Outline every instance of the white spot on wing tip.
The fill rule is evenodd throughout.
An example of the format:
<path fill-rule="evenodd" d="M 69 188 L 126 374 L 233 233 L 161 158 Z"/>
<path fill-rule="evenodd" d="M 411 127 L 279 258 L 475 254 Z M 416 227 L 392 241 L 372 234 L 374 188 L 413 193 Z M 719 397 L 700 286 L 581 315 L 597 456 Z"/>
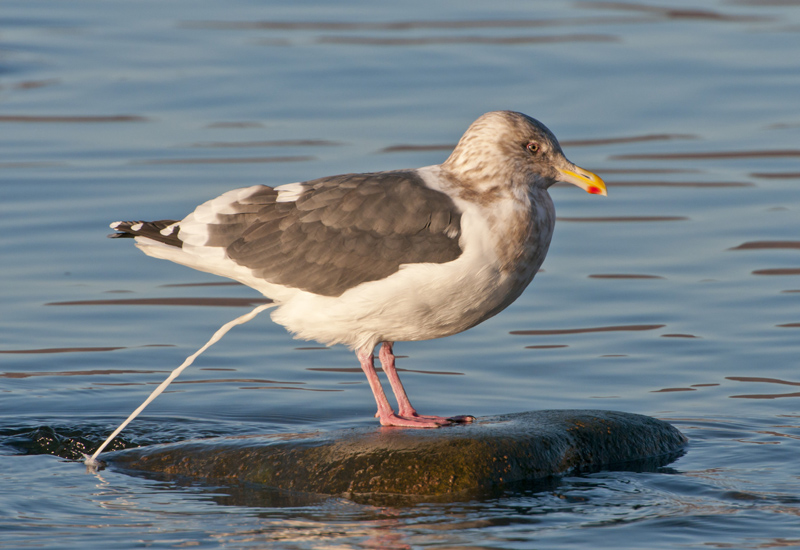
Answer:
<path fill-rule="evenodd" d="M 117 229 L 122 222 L 121 221 L 117 221 L 110 224 L 110 228 L 115 229 Z"/>
<path fill-rule="evenodd" d="M 142 223 L 137 223 L 131 226 L 131 230 L 136 232 L 141 231 L 142 228 L 144 224 Z"/>
<path fill-rule="evenodd" d="M 169 236 L 173 234 L 175 229 L 178 227 L 179 223 L 180 222 L 176 222 L 166 227 L 160 231 L 160 234 L 164 236 Z"/>

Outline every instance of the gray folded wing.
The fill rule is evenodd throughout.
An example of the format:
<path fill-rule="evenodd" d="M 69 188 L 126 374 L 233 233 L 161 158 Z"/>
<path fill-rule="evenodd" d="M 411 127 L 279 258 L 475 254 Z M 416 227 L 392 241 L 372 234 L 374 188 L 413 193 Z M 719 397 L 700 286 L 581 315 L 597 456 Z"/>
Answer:
<path fill-rule="evenodd" d="M 349 174 L 304 182 L 293 196 L 286 200 L 274 188 L 262 187 L 252 194 L 230 204 L 213 225 L 208 226 L 208 246 L 225 246 L 228 257 L 238 264 L 250 268 L 256 276 L 270 282 L 329 296 L 336 296 L 359 284 L 384 278 L 396 272 L 402 264 L 448 262 L 460 257 L 460 213 L 449 196 L 426 186 L 414 170 L 363 174 Z"/>

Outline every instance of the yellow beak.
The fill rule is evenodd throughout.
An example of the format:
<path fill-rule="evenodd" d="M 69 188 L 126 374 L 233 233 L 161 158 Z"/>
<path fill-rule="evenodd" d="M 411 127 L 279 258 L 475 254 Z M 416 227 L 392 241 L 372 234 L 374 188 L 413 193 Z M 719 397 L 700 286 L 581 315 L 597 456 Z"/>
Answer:
<path fill-rule="evenodd" d="M 557 169 L 562 177 L 559 181 L 562 181 L 576 185 L 591 194 L 597 194 L 607 196 L 607 191 L 605 183 L 599 176 L 589 171 L 573 165 L 574 170 L 566 169 Z"/>

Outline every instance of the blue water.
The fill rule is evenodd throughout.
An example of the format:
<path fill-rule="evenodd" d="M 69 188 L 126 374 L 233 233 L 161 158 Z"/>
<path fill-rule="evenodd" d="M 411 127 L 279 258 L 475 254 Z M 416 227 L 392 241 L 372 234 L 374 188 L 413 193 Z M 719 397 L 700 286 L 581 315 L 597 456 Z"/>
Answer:
<path fill-rule="evenodd" d="M 800 49 L 800 3 L 753 0 L 688 2 L 369 2 L 47 1 L 3 1 L 0 20 L 0 547 L 113 548 L 764 548 L 800 546 Z M 540 119 L 558 135 L 569 159 L 607 179 L 609 198 L 590 196 L 571 186 L 551 190 L 560 217 L 544 270 L 520 299 L 501 315 L 463 334 L 437 341 L 397 344 L 404 381 L 415 405 L 424 413 L 484 415 L 550 408 L 606 408 L 656 416 L 676 424 L 691 440 L 685 455 L 658 472 L 605 471 L 510 488 L 467 502 L 377 507 L 324 497 L 294 502 L 261 488 L 147 480 L 108 470 L 93 475 L 66 457 L 98 444 L 159 382 L 222 325 L 248 309 L 175 304 L 171 299 L 257 299 L 246 287 L 209 285 L 220 279 L 144 256 L 128 242 L 105 239 L 111 220 L 180 218 L 198 204 L 233 187 L 280 184 L 344 172 L 393 169 L 438 163 L 474 118 L 494 109 L 517 109 Z M 129 445 L 231 434 L 299 432 L 374 425 L 374 402 L 352 353 L 298 341 L 263 316 L 225 336 L 122 434 Z"/>

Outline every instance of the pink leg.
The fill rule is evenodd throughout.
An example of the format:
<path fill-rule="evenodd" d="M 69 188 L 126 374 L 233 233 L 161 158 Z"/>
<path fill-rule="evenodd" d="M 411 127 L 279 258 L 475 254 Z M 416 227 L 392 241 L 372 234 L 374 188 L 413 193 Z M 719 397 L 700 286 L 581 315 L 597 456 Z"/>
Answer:
<path fill-rule="evenodd" d="M 470 422 L 474 421 L 474 417 L 470 416 L 460 416 L 448 418 L 437 416 L 419 415 L 410 403 L 403 385 L 396 370 L 395 363 L 395 356 L 393 355 L 392 342 L 383 342 L 379 355 L 382 367 L 388 378 L 394 394 L 398 403 L 398 416 L 402 418 L 411 419 L 422 419 L 431 421 L 439 425 L 449 424 L 455 422 Z"/>
<path fill-rule="evenodd" d="M 361 349 L 356 353 L 362 368 L 366 375 L 376 401 L 378 408 L 376 416 L 378 417 L 382 426 L 389 426 L 423 428 L 436 428 L 441 424 L 422 418 L 398 416 L 393 411 L 388 401 L 381 385 L 374 367 L 374 357 L 371 349 Z"/>

